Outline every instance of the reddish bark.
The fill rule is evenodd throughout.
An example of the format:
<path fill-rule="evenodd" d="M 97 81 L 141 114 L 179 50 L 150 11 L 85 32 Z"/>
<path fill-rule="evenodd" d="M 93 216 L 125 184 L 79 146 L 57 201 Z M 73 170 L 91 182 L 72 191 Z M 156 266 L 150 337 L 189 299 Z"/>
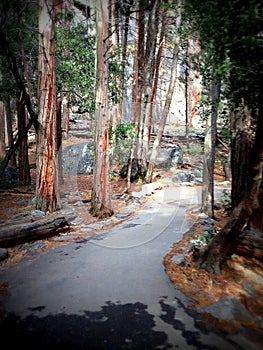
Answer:
<path fill-rule="evenodd" d="M 93 174 L 93 182 L 91 210 L 92 215 L 102 218 L 110 216 L 114 213 L 111 208 L 110 187 L 110 183 L 109 174 L 110 170 L 108 149 L 109 145 L 109 140 L 108 129 L 109 125 L 108 102 L 108 66 L 107 49 L 108 27 L 109 14 L 108 11 L 108 1 L 98 0 L 97 3 L 96 21 L 97 39 L 97 59 L 96 76 L 97 80 L 96 91 L 96 110 L 95 145 L 95 164 Z"/>
<path fill-rule="evenodd" d="M 58 170 L 57 133 L 56 95 L 55 82 L 55 65 L 54 28 L 55 24 L 53 8 L 54 4 L 53 0 L 40 0 L 40 7 L 39 26 L 40 36 L 39 67 L 39 126 L 37 152 L 37 169 L 36 198 L 36 208 L 46 212 L 52 212 L 60 208 L 60 202 L 58 186 Z"/>

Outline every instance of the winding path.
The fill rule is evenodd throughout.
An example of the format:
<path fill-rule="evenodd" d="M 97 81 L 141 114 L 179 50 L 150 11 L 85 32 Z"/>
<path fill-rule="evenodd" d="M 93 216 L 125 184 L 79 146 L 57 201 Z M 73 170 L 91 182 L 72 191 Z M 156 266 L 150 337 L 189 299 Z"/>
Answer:
<path fill-rule="evenodd" d="M 15 345 L 24 346 L 28 349 L 108 349 L 112 350 L 125 349 L 235 349 L 251 349 L 243 339 L 221 333 L 205 324 L 198 313 L 187 307 L 189 300 L 173 286 L 163 268 L 162 260 L 174 242 L 180 239 L 191 223 L 186 221 L 186 210 L 198 204 L 200 196 L 199 190 L 192 187 L 175 187 L 159 192 L 159 197 L 131 218 L 111 229 L 95 234 L 88 240 L 69 244 L 33 258 L 27 257 L 17 265 L 4 270 L 0 276 L 0 284 L 8 282 L 8 295 L 0 297 L 1 302 L 2 316 L 0 327 L 1 341 L 7 341 L 9 346 Z"/>

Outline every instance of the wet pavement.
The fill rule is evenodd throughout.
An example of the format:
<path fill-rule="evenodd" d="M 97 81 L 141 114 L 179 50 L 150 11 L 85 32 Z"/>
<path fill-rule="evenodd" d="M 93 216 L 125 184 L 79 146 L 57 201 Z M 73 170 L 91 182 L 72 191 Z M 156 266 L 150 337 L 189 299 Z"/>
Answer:
<path fill-rule="evenodd" d="M 203 321 L 202 315 L 189 307 L 190 300 L 173 286 L 164 270 L 162 259 L 169 251 L 173 243 L 181 239 L 183 234 L 192 225 L 186 218 L 186 210 L 200 203 L 200 189 L 193 187 L 174 187 L 160 192 L 154 201 L 147 204 L 143 210 L 113 228 L 98 232 L 84 240 L 68 244 L 35 256 L 27 256 L 17 265 L 2 270 L 0 276 L 0 285 L 8 283 L 7 294 L 0 294 L 1 308 L 0 338 L 3 343 L 7 340 L 8 346 L 24 346 L 28 349 L 132 349 L 246 349 L 259 349 L 259 345 L 241 335 L 231 335 L 215 329 Z"/>

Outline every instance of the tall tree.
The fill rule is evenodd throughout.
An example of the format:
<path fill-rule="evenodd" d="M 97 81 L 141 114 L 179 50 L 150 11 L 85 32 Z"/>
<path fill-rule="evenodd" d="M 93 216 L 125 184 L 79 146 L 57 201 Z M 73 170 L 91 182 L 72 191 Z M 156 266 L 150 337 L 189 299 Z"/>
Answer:
<path fill-rule="evenodd" d="M 132 112 L 132 121 L 135 125 L 136 131 L 136 135 L 134 145 L 131 151 L 127 174 L 127 189 L 129 192 L 130 186 L 130 174 L 133 161 L 136 163 L 140 173 L 142 168 L 147 168 L 147 162 L 148 150 L 150 139 L 150 134 L 153 110 L 151 104 L 154 100 L 155 96 L 154 89 L 154 84 L 156 71 L 159 67 L 156 63 L 157 39 L 159 32 L 159 14 L 161 1 L 155 0 L 148 2 L 142 0 L 137 3 L 137 11 L 135 27 L 136 28 L 135 41 L 135 47 L 133 73 Z"/>
<path fill-rule="evenodd" d="M 29 32 L 27 26 L 30 23 L 34 29 L 35 22 L 34 22 L 36 11 L 36 4 L 28 1 L 19 1 L 15 2 L 3 1 L 0 4 L 0 49 L 2 57 L 2 73 L 5 78 L 4 96 L 6 103 L 6 110 L 11 117 L 10 108 L 10 102 L 18 97 L 19 101 L 25 106 L 29 116 L 27 124 L 25 128 L 19 129 L 15 139 L 13 141 L 9 136 L 9 148 L 3 161 L 0 166 L 0 175 L 2 175 L 10 160 L 14 163 L 14 155 L 20 146 L 27 134 L 29 130 L 33 125 L 37 130 L 38 123 L 30 88 L 35 76 L 35 60 L 33 59 L 36 48 L 35 41 L 36 36 L 34 32 L 30 32 L 30 45 L 29 42 Z M 31 80 L 30 82 L 27 73 L 29 70 L 29 65 L 32 72 Z M 11 120 L 8 120 L 8 128 L 11 137 Z M 23 44 L 23 51 L 25 56 L 21 55 L 21 44 Z M 19 40 L 22 36 L 23 42 Z M 26 177 L 28 180 L 28 171 Z M 20 114 L 18 112 L 18 119 Z"/>
<path fill-rule="evenodd" d="M 204 212 L 212 218 L 214 217 L 214 173 L 215 157 L 216 139 L 217 127 L 218 107 L 220 91 L 220 85 L 217 78 L 213 77 L 210 83 L 209 95 L 211 102 L 211 112 L 208 117 L 206 123 L 206 132 L 204 144 L 203 169 L 203 175 L 202 198 L 202 211 Z"/>
<path fill-rule="evenodd" d="M 58 161 L 57 138 L 57 124 L 56 101 L 55 66 L 55 43 L 54 39 L 55 27 L 55 0 L 40 0 L 39 5 L 40 10 L 39 15 L 39 56 L 38 105 L 39 109 L 38 116 L 39 126 L 37 138 L 37 172 L 36 195 L 36 208 L 46 212 L 52 212 L 60 208 L 60 200 L 58 184 Z"/>
<path fill-rule="evenodd" d="M 2 159 L 5 157 L 6 151 L 5 132 L 5 124 L 6 119 L 4 106 L 4 102 L 2 101 L 0 101 L 0 158 Z"/>
<path fill-rule="evenodd" d="M 239 123 L 252 121 L 250 130 L 252 137 L 245 148 L 238 143 L 246 139 L 239 138 L 231 145 L 232 161 L 238 158 L 242 162 L 232 164 L 232 198 L 234 195 L 234 205 L 229 222 L 215 237 L 208 246 L 200 254 L 199 265 L 213 272 L 219 273 L 226 260 L 235 249 L 240 234 L 248 229 L 263 231 L 262 209 L 263 173 L 263 143 L 262 132 L 263 128 L 262 107 L 262 81 L 263 63 L 261 58 L 263 54 L 263 49 L 261 37 L 262 19 L 261 13 L 262 9 L 259 2 L 254 0 L 248 2 L 240 0 L 236 2 L 229 1 L 223 2 L 213 0 L 208 3 L 191 0 L 186 2 L 190 7 L 188 11 L 188 16 L 195 15 L 192 17 L 195 29 L 200 31 L 201 37 L 214 51 L 220 60 L 216 60 L 216 71 L 217 77 L 222 76 L 225 95 L 228 99 L 231 121 L 230 126 L 238 119 L 231 119 L 239 117 Z M 244 149 L 248 150 L 251 146 L 249 163 L 250 167 L 245 166 L 246 172 L 238 168 L 245 164 Z M 248 175 L 247 188 L 240 193 L 237 187 L 245 181 Z M 241 110 L 246 112 L 244 117 Z M 239 113 L 232 113 L 238 109 Z"/>
<path fill-rule="evenodd" d="M 176 7 L 176 32 L 175 41 L 172 54 L 172 60 L 170 74 L 169 84 L 165 100 L 165 104 L 161 114 L 161 116 L 158 127 L 157 135 L 154 142 L 150 157 L 146 175 L 145 180 L 148 183 L 152 181 L 153 172 L 156 160 L 160 146 L 163 133 L 169 113 L 172 100 L 175 88 L 177 78 L 177 74 L 178 56 L 180 48 L 180 36 L 179 34 L 181 26 L 182 16 L 182 1 L 178 0 Z"/>
<path fill-rule="evenodd" d="M 101 218 L 111 216 L 113 212 L 111 205 L 110 180 L 109 176 L 110 172 L 109 157 L 109 124 L 108 101 L 108 42 L 109 34 L 108 30 L 109 18 L 109 2 L 104 0 L 97 0 L 96 3 L 96 81 L 96 97 L 95 126 L 95 161 L 93 175 L 93 181 L 91 211 L 93 215 Z"/>

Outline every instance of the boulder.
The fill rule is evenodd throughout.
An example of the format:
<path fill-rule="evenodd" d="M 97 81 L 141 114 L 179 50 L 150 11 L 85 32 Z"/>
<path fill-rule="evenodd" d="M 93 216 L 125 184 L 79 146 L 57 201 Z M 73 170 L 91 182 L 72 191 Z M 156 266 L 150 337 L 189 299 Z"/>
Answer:
<path fill-rule="evenodd" d="M 81 143 L 69 146 L 62 150 L 62 166 L 64 174 L 77 175 L 88 175 L 93 173 L 94 161 L 94 142 L 84 142 L 86 143 Z"/>

